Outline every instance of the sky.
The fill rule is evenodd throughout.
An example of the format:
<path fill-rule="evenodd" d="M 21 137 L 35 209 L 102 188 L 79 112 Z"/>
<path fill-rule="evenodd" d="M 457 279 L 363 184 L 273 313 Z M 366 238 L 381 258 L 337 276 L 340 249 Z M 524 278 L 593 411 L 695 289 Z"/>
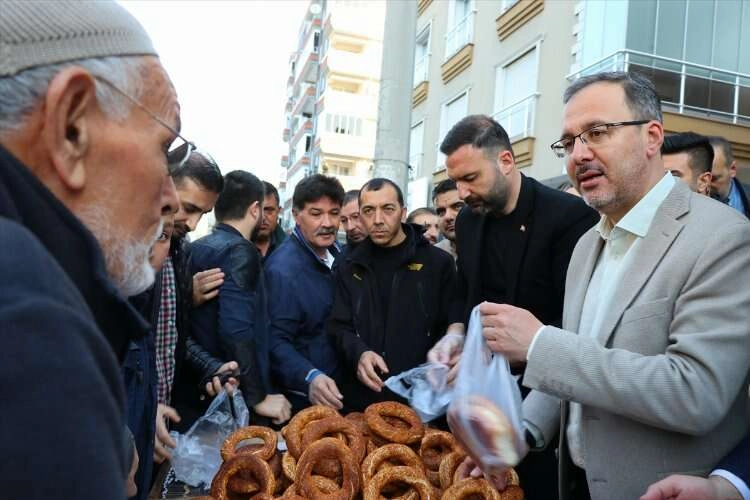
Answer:
<path fill-rule="evenodd" d="M 182 135 L 210 154 L 217 162 L 224 173 L 238 169 L 248 170 L 277 186 L 281 171 L 280 158 L 288 152 L 281 135 L 285 126 L 286 85 L 289 74 L 289 57 L 296 47 L 298 32 L 308 0 L 234 0 L 230 1 L 168 0 L 119 0 L 121 4 L 137 18 L 148 32 L 160 57 L 176 88 L 181 107 Z"/>

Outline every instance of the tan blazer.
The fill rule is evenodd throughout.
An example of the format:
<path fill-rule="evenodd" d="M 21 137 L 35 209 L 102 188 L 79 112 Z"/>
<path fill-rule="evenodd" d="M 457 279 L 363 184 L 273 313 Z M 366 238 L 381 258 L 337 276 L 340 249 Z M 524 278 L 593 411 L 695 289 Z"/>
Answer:
<path fill-rule="evenodd" d="M 672 473 L 705 474 L 746 435 L 749 423 L 748 372 L 750 365 L 750 224 L 740 213 L 718 202 L 691 192 L 684 183 L 678 181 L 658 210 L 646 238 L 633 250 L 636 267 L 625 272 L 611 308 L 595 338 L 577 335 L 586 290 L 604 241 L 593 228 L 577 244 L 568 269 L 562 329 L 548 327 L 537 340 L 522 383 L 535 390 L 524 400 L 524 417 L 541 430 L 547 439 L 561 428 L 560 458 L 567 458 L 565 427 L 569 400 L 582 404 L 582 436 L 589 489 L 594 500 L 636 500 L 651 483 Z M 568 459 L 561 459 L 560 483 L 566 480 Z"/>

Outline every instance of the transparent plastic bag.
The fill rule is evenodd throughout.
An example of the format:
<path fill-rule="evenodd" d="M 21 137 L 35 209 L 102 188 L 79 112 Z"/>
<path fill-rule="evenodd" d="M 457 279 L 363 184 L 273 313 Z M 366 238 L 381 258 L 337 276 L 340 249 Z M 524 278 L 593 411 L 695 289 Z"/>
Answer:
<path fill-rule="evenodd" d="M 455 391 L 448 412 L 448 422 L 451 430 L 486 476 L 493 476 L 502 472 L 509 467 L 515 467 L 528 450 L 524 437 L 521 408 L 521 395 L 516 381 L 505 358 L 490 351 L 483 337 L 479 306 L 472 310 L 455 386 Z"/>
<path fill-rule="evenodd" d="M 440 363 L 426 363 L 387 379 L 383 382 L 387 388 L 408 400 L 409 404 L 417 413 L 423 422 L 428 422 L 444 414 L 447 409 L 453 394 L 453 389 L 446 384 L 449 367 Z"/>
<path fill-rule="evenodd" d="M 195 422 L 186 434 L 170 433 L 177 444 L 172 453 L 171 463 L 175 473 L 176 480 L 181 481 L 191 486 L 210 485 L 222 462 L 220 448 L 227 437 L 237 429 L 248 425 L 249 419 L 249 411 L 240 391 L 236 388 L 231 396 L 224 391 L 215 397 L 205 414 Z"/>

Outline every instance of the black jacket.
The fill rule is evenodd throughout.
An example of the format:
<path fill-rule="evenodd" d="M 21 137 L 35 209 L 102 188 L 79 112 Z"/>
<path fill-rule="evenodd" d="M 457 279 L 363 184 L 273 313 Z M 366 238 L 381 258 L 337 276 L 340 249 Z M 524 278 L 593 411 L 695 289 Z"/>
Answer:
<path fill-rule="evenodd" d="M 544 324 L 561 326 L 566 273 L 571 254 L 579 238 L 599 220 L 599 214 L 589 207 L 578 197 L 547 187 L 531 178 L 522 175 L 522 184 L 518 202 L 514 213 L 518 224 L 508 236 L 508 245 L 505 257 L 507 303 L 528 310 Z M 480 267 L 485 221 L 491 216 L 474 214 L 468 206 L 459 213 L 456 223 L 456 244 L 458 256 L 458 293 L 462 301 L 462 317 L 467 324 L 471 309 L 486 299 L 481 296 L 482 284 L 482 271 Z"/>
<path fill-rule="evenodd" d="M 522 176 L 521 190 L 516 208 L 510 216 L 514 217 L 512 231 L 504 237 L 507 245 L 504 255 L 506 303 L 528 310 L 544 324 L 561 326 L 566 273 L 572 252 L 579 238 L 599 220 L 599 214 L 577 197 L 545 186 L 531 178 Z M 468 317 L 473 307 L 485 300 L 482 294 L 482 276 L 486 274 L 481 268 L 481 256 L 487 215 L 477 215 L 466 206 L 458 215 L 456 223 L 456 235 L 459 296 L 463 298 L 463 318 L 468 327 Z M 557 498 L 557 462 L 553 446 L 540 453 L 530 453 L 517 467 L 528 500 L 553 500 Z M 521 386 L 522 395 L 529 390 Z"/>
<path fill-rule="evenodd" d="M 125 403 L 119 366 L 113 350 L 123 356 L 130 338 L 145 335 L 147 325 L 121 295 L 107 276 L 103 255 L 94 237 L 68 209 L 21 163 L 0 146 L 0 346 L 0 399 L 2 403 L 0 442 L 6 458 L 0 470 L 0 482 L 3 498 L 45 499 L 52 497 L 84 499 L 124 499 L 124 478 L 132 458 L 125 453 Z"/>
<path fill-rule="evenodd" d="M 373 402 L 386 399 L 396 399 L 396 395 L 388 391 L 378 394 L 361 384 L 356 375 L 359 358 L 365 351 L 374 351 L 383 357 L 390 371 L 389 375 L 395 375 L 424 363 L 428 351 L 444 333 L 451 320 L 450 314 L 455 291 L 455 268 L 453 259 L 449 254 L 431 245 L 414 225 L 403 224 L 408 239 L 406 257 L 393 277 L 388 307 L 388 319 L 384 314 L 377 282 L 372 269 L 374 243 L 368 238 L 361 243 L 337 265 L 334 273 L 336 289 L 334 303 L 327 326 L 327 331 L 344 365 L 341 389 L 344 395 L 344 404 L 349 410 L 360 411 Z"/>

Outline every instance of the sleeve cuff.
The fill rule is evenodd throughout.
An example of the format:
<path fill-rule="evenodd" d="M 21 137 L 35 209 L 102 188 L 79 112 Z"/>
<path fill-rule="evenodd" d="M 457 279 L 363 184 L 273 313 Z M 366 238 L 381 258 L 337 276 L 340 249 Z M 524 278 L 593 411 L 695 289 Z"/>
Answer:
<path fill-rule="evenodd" d="M 750 500 L 750 489 L 744 481 L 734 474 L 726 470 L 722 469 L 718 469 L 711 472 L 709 476 L 718 476 L 723 478 L 731 483 L 737 490 L 741 495 L 744 500 Z"/>
<path fill-rule="evenodd" d="M 546 327 L 548 325 L 542 325 L 537 331 L 534 336 L 529 346 L 527 353 L 526 360 L 528 361 L 531 357 L 533 349 L 540 334 Z"/>
<path fill-rule="evenodd" d="M 545 443 L 544 438 L 542 433 L 534 424 L 527 420 L 523 420 L 523 424 L 526 431 L 531 437 L 533 439 L 534 443 L 527 442 L 533 450 L 540 450 L 545 447 Z"/>

